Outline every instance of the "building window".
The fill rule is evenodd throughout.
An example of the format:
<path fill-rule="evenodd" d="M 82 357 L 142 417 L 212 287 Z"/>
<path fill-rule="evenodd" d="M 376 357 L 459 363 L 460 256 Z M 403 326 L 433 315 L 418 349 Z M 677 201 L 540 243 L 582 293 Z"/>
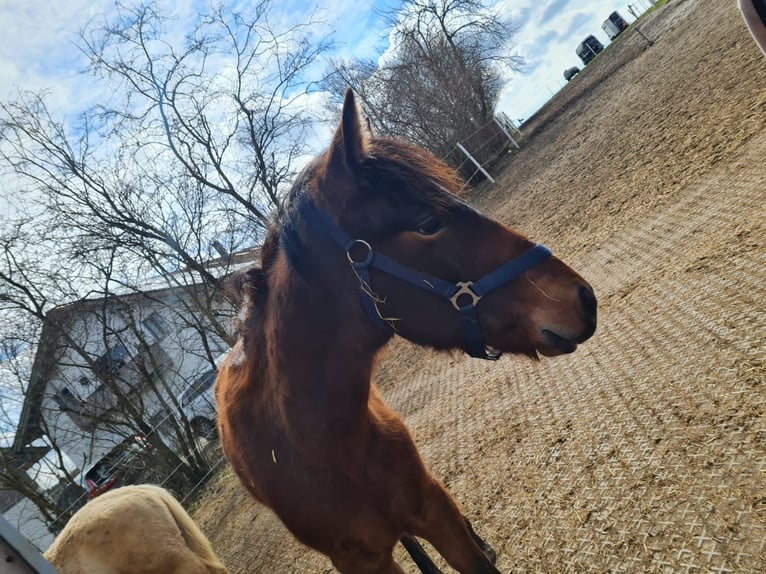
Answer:
<path fill-rule="evenodd" d="M 84 401 L 73 392 L 71 388 L 65 386 L 54 394 L 52 398 L 59 408 L 61 412 L 66 413 L 73 422 L 81 429 L 87 432 L 91 432 L 94 430 L 96 423 L 88 403 Z"/>
<path fill-rule="evenodd" d="M 157 341 L 164 339 L 169 334 L 170 330 L 167 321 L 162 316 L 155 312 L 150 315 L 143 320 L 143 324 L 146 330 L 150 332 L 154 338 Z"/>
<path fill-rule="evenodd" d="M 124 345 L 118 344 L 110 349 L 95 361 L 95 369 L 101 377 L 107 377 L 116 373 L 126 364 L 127 350 Z"/>
<path fill-rule="evenodd" d="M 52 397 L 62 412 L 72 412 L 79 413 L 82 402 L 72 391 L 69 387 L 63 387 Z"/>

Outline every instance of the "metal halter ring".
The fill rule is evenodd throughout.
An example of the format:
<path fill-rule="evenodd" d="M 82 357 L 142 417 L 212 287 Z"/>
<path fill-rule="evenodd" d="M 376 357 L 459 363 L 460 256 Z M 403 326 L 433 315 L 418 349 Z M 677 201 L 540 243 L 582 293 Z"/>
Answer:
<path fill-rule="evenodd" d="M 366 265 L 370 263 L 374 255 L 373 249 L 369 243 L 360 239 L 352 239 L 345 246 L 346 253 L 348 261 L 353 265 Z M 364 259 L 358 261 L 354 259 L 351 254 L 351 250 L 357 245 L 361 245 L 367 248 L 367 253 Z"/>
<path fill-rule="evenodd" d="M 457 282 L 456 286 L 460 288 L 450 299 L 455 309 L 459 311 L 464 308 L 471 306 L 475 307 L 478 302 L 482 299 L 482 296 L 477 295 L 471 288 L 473 284 L 472 280 L 467 282 Z M 468 295 L 473 300 L 469 306 L 460 306 L 458 303 L 458 299 L 463 295 Z"/>

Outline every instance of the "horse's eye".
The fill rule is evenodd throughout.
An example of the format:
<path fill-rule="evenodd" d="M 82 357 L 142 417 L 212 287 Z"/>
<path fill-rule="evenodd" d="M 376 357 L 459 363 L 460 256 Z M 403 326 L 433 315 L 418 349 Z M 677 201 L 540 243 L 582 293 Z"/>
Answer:
<path fill-rule="evenodd" d="M 430 215 L 425 218 L 419 222 L 417 232 L 421 234 L 426 236 L 435 234 L 443 227 L 443 223 L 441 219 L 434 215 Z"/>

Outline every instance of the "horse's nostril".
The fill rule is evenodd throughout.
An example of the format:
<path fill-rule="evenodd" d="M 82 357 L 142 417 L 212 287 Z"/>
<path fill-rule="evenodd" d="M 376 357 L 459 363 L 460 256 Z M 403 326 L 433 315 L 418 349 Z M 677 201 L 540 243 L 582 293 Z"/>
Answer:
<path fill-rule="evenodd" d="M 597 313 L 597 301 L 592 289 L 588 286 L 584 285 L 580 285 L 578 289 L 578 293 L 581 305 L 582 313 L 583 317 L 587 322 L 595 324 Z"/>

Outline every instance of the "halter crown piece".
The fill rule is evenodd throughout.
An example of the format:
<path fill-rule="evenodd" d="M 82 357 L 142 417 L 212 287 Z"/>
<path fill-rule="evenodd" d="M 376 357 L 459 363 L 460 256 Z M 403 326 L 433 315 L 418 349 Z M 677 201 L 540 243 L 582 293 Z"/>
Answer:
<path fill-rule="evenodd" d="M 410 284 L 447 299 L 461 316 L 465 338 L 465 350 L 472 357 L 496 361 L 503 353 L 488 351 L 483 340 L 476 306 L 483 297 L 516 278 L 526 271 L 548 258 L 551 254 L 550 250 L 542 244 L 537 244 L 519 256 L 505 263 L 479 280 L 453 283 L 425 274 L 401 264 L 374 250 L 366 240 L 353 238 L 337 225 L 309 199 L 302 201 L 298 211 L 303 221 L 311 228 L 328 236 L 345 251 L 349 262 L 360 280 L 361 300 L 372 322 L 389 334 L 396 333 L 391 323 L 380 315 L 371 286 L 370 268 L 375 268 Z M 355 247 L 358 252 L 365 251 L 364 259 L 356 258 L 350 253 Z"/>

